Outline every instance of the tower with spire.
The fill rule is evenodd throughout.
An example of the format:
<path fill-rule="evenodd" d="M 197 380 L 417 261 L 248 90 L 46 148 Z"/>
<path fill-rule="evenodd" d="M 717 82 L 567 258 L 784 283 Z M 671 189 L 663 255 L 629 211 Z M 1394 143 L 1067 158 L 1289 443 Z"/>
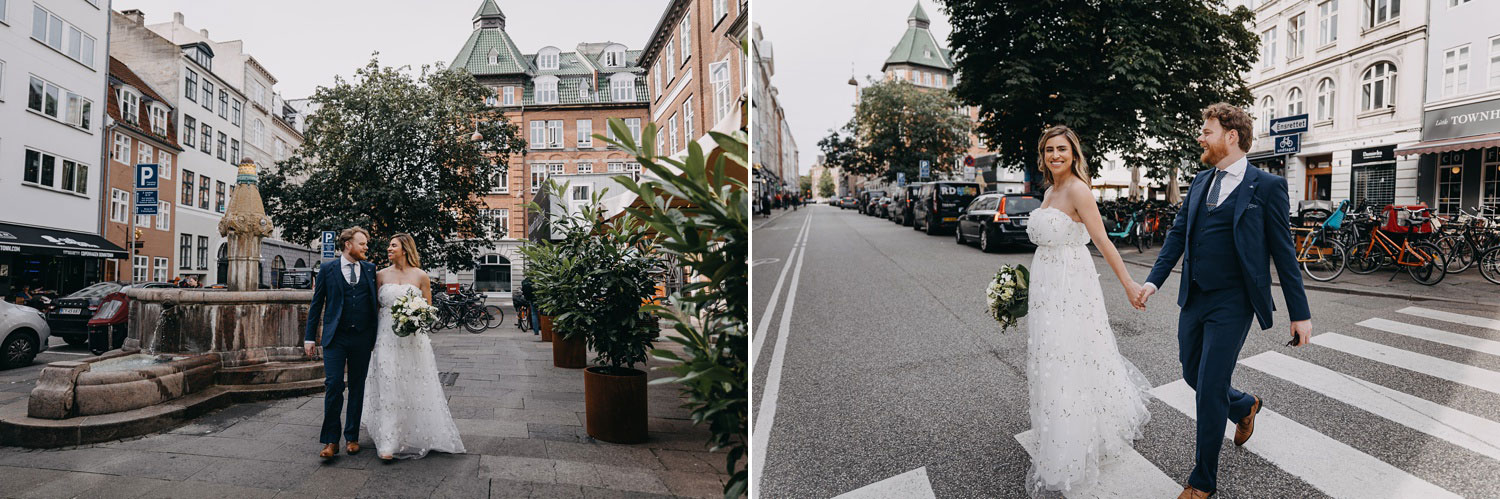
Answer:
<path fill-rule="evenodd" d="M 934 88 L 951 88 L 955 66 L 950 51 L 941 44 L 929 30 L 930 19 L 919 1 L 907 17 L 907 27 L 898 43 L 892 48 L 891 53 L 882 66 L 882 71 L 886 80 L 898 79 L 911 82 L 918 86 Z"/>

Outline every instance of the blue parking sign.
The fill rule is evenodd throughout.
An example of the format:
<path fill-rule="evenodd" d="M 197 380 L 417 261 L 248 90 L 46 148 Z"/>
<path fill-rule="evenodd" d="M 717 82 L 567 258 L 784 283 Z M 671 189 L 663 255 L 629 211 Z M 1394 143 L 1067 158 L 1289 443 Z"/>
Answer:
<path fill-rule="evenodd" d="M 322 231 L 321 236 L 322 258 L 327 259 L 337 258 L 335 243 L 336 239 L 336 232 L 332 231 Z"/>
<path fill-rule="evenodd" d="M 148 189 L 146 190 L 139 190 L 135 191 L 135 202 L 134 206 L 136 215 L 158 215 L 159 200 L 158 195 L 158 191 L 154 189 Z"/>
<path fill-rule="evenodd" d="M 158 189 L 158 164 L 136 164 L 135 189 Z"/>

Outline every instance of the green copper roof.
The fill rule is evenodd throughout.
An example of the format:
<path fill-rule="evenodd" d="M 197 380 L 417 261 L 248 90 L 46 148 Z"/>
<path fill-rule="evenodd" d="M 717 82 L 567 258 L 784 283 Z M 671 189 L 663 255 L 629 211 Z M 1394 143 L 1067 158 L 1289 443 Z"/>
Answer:
<path fill-rule="evenodd" d="M 914 7 L 914 8 L 909 15 L 908 19 L 925 22 L 931 22 L 921 5 L 919 1 Z"/>
<path fill-rule="evenodd" d="M 503 18 L 505 14 L 503 14 L 494 0 L 483 0 L 482 4 L 475 14 L 473 19 L 479 19 L 485 17 L 499 17 Z"/>
<path fill-rule="evenodd" d="M 535 68 L 526 56 L 522 54 L 505 31 L 497 29 L 475 29 L 451 65 L 453 69 L 462 68 L 476 76 L 514 74 L 535 74 Z M 496 64 L 491 64 L 489 58 L 492 48 L 497 54 Z"/>
<path fill-rule="evenodd" d="M 954 65 L 947 50 L 940 46 L 929 30 L 924 27 L 909 26 L 900 40 L 882 67 L 883 72 L 885 66 L 896 64 L 909 64 L 925 66 L 950 71 L 954 71 Z"/>

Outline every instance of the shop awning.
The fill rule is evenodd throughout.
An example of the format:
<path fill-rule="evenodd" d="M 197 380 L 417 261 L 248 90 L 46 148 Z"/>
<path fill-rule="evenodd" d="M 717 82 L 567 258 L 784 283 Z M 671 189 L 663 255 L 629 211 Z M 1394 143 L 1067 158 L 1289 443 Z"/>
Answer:
<path fill-rule="evenodd" d="M 0 223 L 0 253 L 16 253 L 59 256 L 73 256 L 99 258 L 124 258 L 128 256 L 126 250 L 97 235 L 55 229 Z"/>
<path fill-rule="evenodd" d="M 1500 146 L 1500 132 L 1483 135 L 1426 141 L 1396 149 L 1395 154 L 1403 156 L 1438 153 L 1471 149 L 1479 149 Z"/>

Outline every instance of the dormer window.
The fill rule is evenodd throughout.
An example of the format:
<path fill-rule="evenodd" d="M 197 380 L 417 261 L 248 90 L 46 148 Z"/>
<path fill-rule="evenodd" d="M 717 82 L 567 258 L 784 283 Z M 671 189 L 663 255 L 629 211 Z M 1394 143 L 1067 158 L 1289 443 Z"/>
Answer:
<path fill-rule="evenodd" d="M 590 92 L 589 83 L 585 80 L 581 80 L 579 87 L 579 99 L 583 101 L 590 101 Z"/>
<path fill-rule="evenodd" d="M 205 44 L 197 43 L 184 48 L 184 55 L 188 57 L 206 69 L 212 70 L 212 63 L 213 53 Z"/>
<path fill-rule="evenodd" d="M 604 51 L 604 65 L 607 67 L 625 67 L 625 47 L 618 45 L 612 45 Z"/>
<path fill-rule="evenodd" d="M 546 70 L 555 70 L 559 69 L 560 63 L 560 50 L 554 47 L 545 47 L 539 51 L 537 58 L 537 62 L 539 69 Z"/>
<path fill-rule="evenodd" d="M 558 78 L 553 76 L 538 77 L 535 81 L 535 100 L 537 104 L 558 104 Z"/>
<path fill-rule="evenodd" d="M 926 50 L 925 53 L 925 57 L 930 59 L 931 58 L 933 57 L 933 54 L 931 50 Z"/>
<path fill-rule="evenodd" d="M 150 123 L 152 132 L 160 136 L 167 136 L 167 130 L 168 112 L 165 107 L 153 103 L 150 107 Z"/>
<path fill-rule="evenodd" d="M 636 100 L 635 89 L 635 85 L 636 75 L 628 73 L 618 73 L 610 77 L 611 101 L 618 102 L 632 101 Z"/>
<path fill-rule="evenodd" d="M 119 102 L 121 116 L 124 121 L 133 124 L 139 123 L 139 109 L 140 97 L 132 89 L 123 86 L 118 89 L 116 96 Z"/>
<path fill-rule="evenodd" d="M 499 65 L 499 52 L 497 48 L 491 48 L 488 54 L 488 65 Z"/>

